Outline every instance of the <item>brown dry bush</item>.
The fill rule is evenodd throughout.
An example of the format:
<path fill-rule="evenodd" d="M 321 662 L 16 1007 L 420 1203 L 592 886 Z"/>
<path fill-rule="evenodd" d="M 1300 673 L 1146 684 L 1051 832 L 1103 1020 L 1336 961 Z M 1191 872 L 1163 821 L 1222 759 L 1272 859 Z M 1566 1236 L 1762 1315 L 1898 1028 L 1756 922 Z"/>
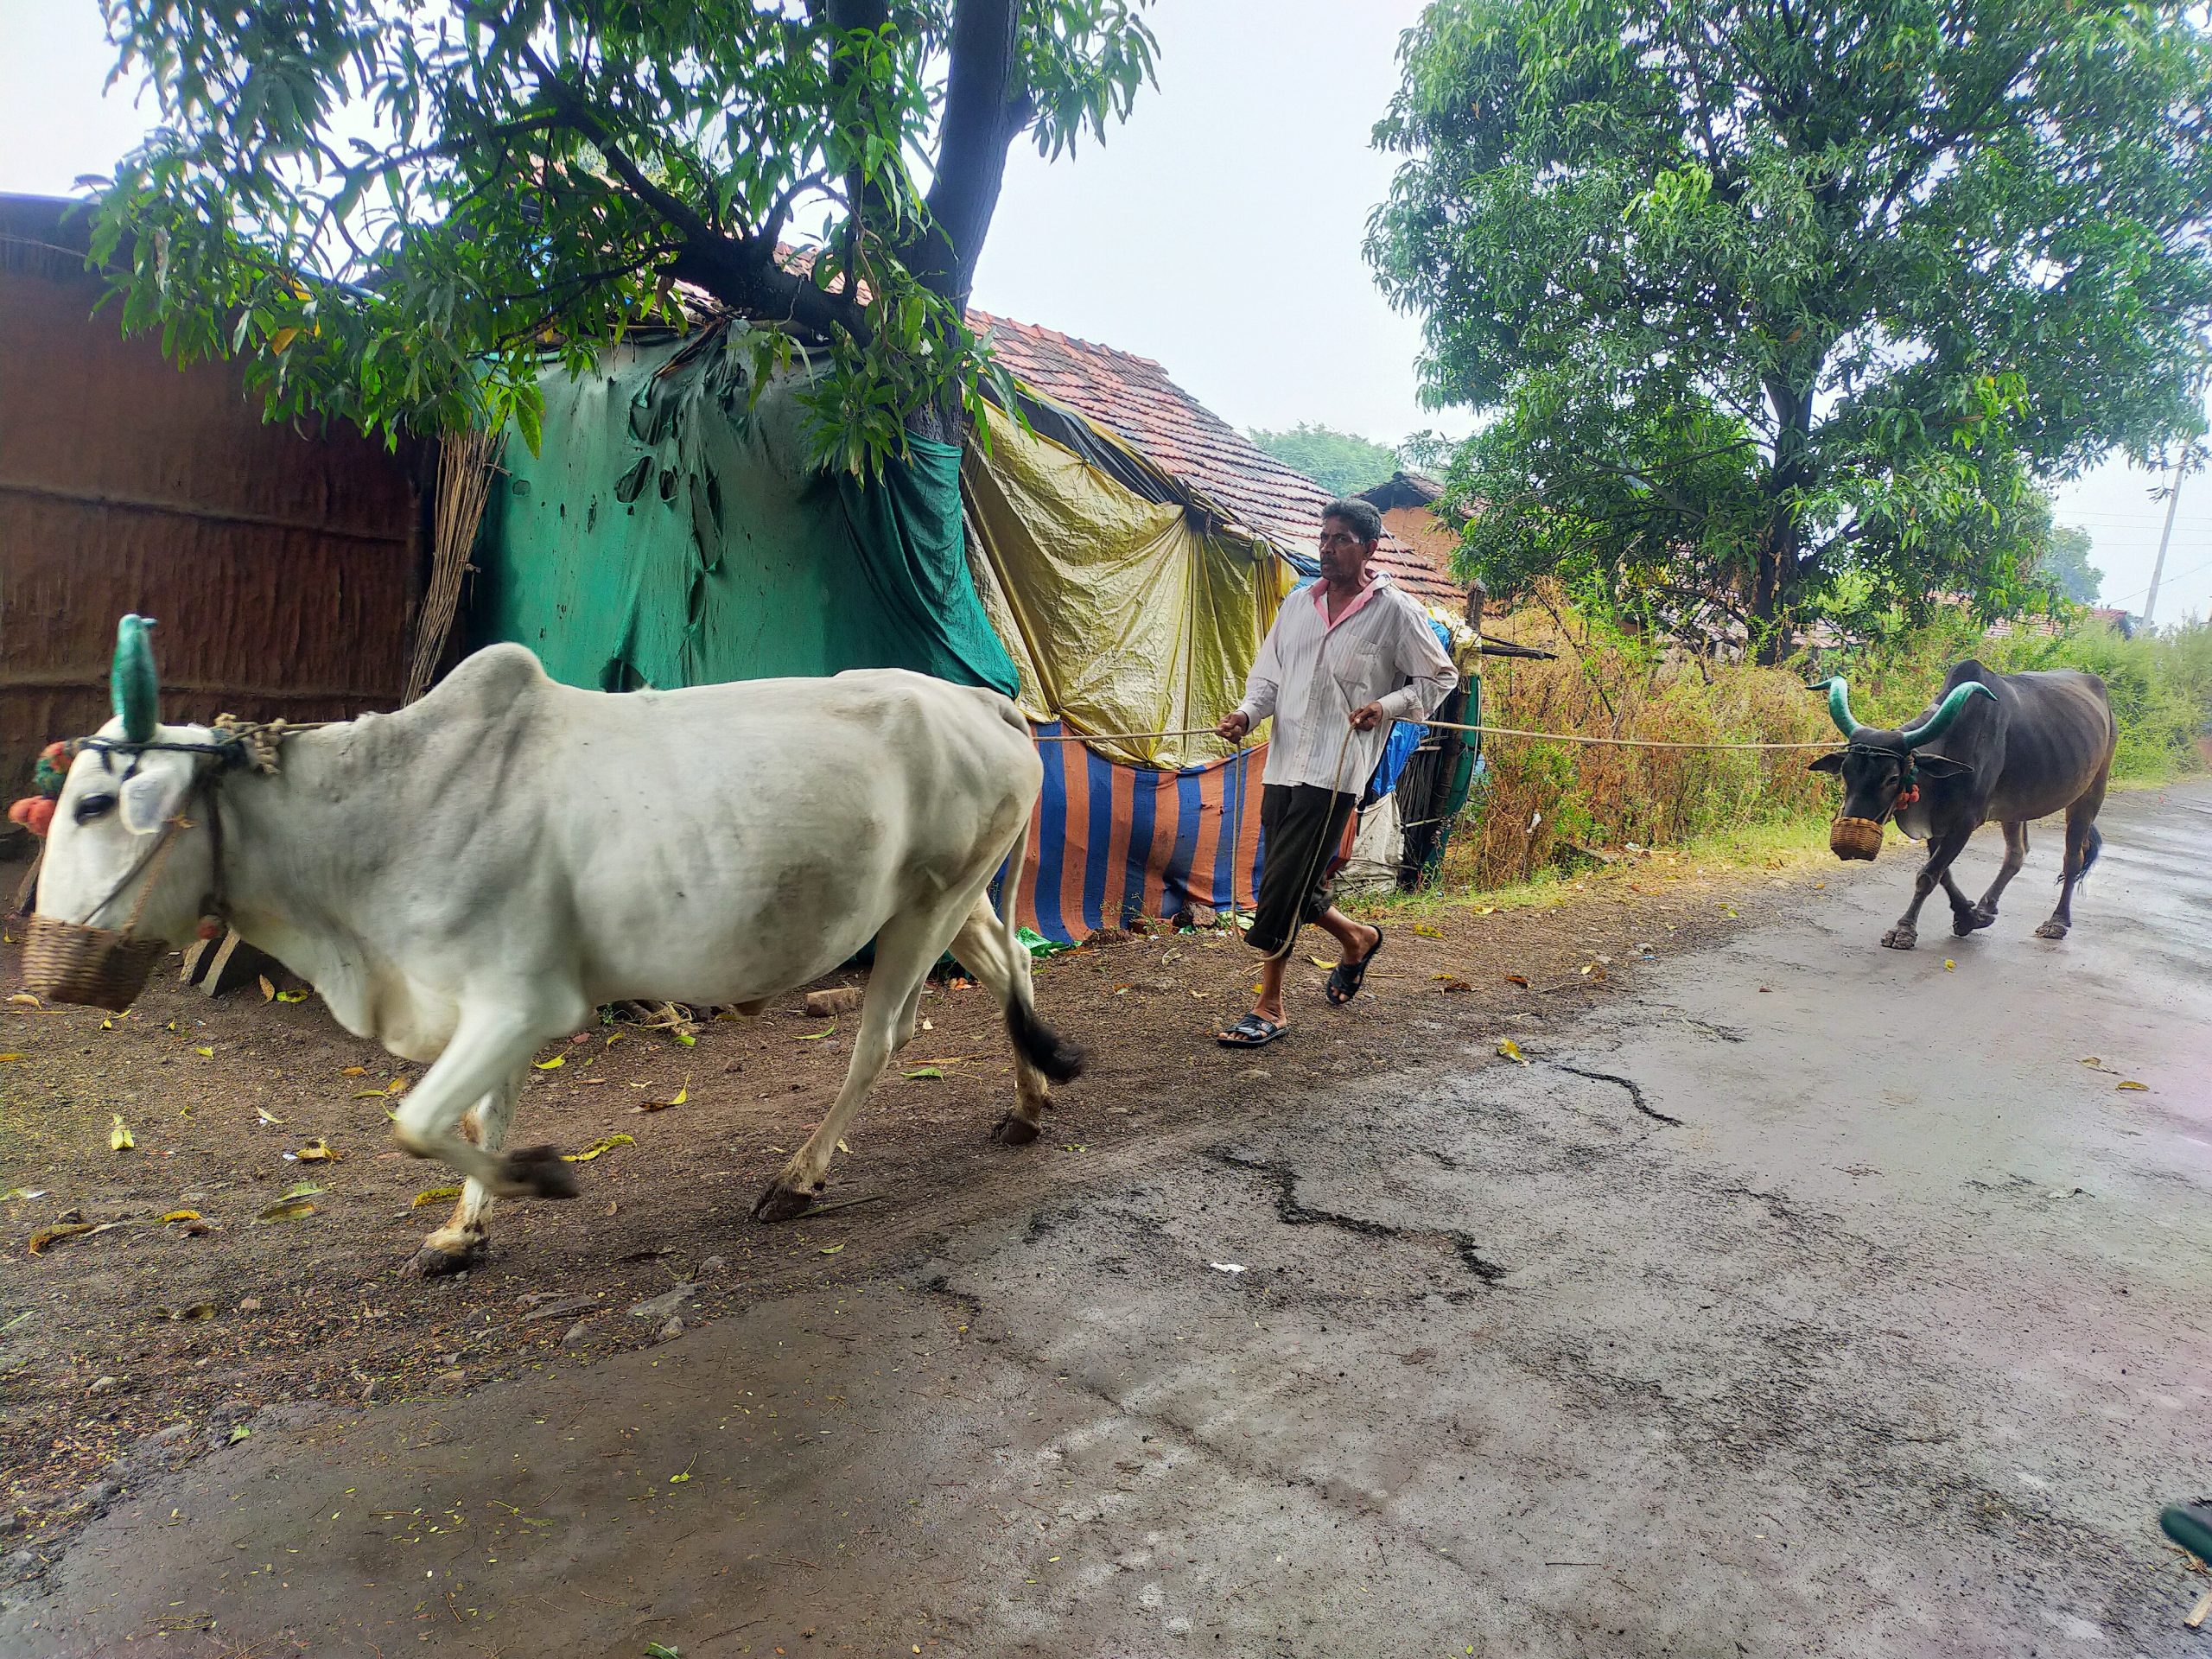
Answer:
<path fill-rule="evenodd" d="M 1581 847 L 1669 846 L 1723 830 L 1826 817 L 1830 806 L 1824 779 L 1806 770 L 1815 751 L 1683 751 L 1556 744 L 1494 735 L 1484 738 L 1489 774 L 1458 827 L 1445 867 L 1446 886 L 1497 887 L 1527 879 Z M 1493 632 L 1558 653 L 1550 663 L 1491 657 L 1483 663 L 1484 722 L 1549 732 L 1680 741 L 1818 741 L 1835 737 L 1822 703 L 1792 671 L 1716 661 L 1590 626 L 1553 594 L 1536 593 L 1530 605 L 1496 620 Z"/>

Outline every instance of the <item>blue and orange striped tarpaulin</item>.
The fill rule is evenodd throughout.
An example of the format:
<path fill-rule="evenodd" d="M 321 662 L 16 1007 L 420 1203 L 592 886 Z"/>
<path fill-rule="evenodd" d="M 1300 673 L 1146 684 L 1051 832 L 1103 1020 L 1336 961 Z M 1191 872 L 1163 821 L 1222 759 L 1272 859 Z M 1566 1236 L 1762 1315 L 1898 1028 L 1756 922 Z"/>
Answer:
<path fill-rule="evenodd" d="M 1128 916 L 1173 917 L 1195 902 L 1220 910 L 1253 907 L 1261 854 L 1260 804 L 1266 745 L 1258 745 L 1224 760 L 1178 771 L 1147 770 L 1109 762 L 1079 741 L 1039 741 L 1045 778 L 1016 893 L 1017 919 L 1050 940 L 1077 943 L 1102 928 L 1119 928 Z M 1034 727 L 1039 740 L 1060 738 L 1065 728 L 1056 721 Z"/>

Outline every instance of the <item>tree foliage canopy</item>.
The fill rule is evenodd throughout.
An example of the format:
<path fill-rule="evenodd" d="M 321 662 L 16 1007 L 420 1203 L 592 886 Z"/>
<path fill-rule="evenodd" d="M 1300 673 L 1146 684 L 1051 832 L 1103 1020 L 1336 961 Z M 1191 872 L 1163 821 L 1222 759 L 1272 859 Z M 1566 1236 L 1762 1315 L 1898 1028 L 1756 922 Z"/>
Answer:
<path fill-rule="evenodd" d="M 1495 415 L 1454 462 L 1459 495 L 1482 503 L 1465 543 L 1475 573 L 1497 584 L 1551 570 L 1667 620 L 1740 620 L 1774 653 L 1789 618 L 1923 607 L 1935 590 L 1966 591 L 1989 611 L 2016 602 L 2049 524 L 2039 484 L 2071 474 L 2115 446 L 2146 460 L 2202 427 L 2212 319 L 2212 48 L 2197 7 L 2076 0 L 1436 0 L 1403 46 L 1404 80 L 1376 140 L 1408 158 L 1373 222 L 1368 252 L 1389 294 L 1425 321 L 1424 394 Z"/>
<path fill-rule="evenodd" d="M 2094 544 L 2089 532 L 2078 527 L 2053 524 L 2034 568 L 2034 576 L 2061 597 L 2081 606 L 2094 606 L 2098 601 L 2105 573 L 2088 561 Z"/>
<path fill-rule="evenodd" d="M 975 398 L 984 356 L 963 314 L 1011 143 L 1024 134 L 1049 156 L 1103 136 L 1151 77 L 1154 42 L 1135 0 L 105 0 L 121 73 L 143 69 L 160 97 L 162 125 L 118 169 L 100 202 L 96 251 L 123 262 L 126 327 L 158 327 L 175 357 L 244 354 L 275 416 L 334 412 L 373 430 L 518 423 L 535 440 L 536 379 L 549 351 L 579 366 L 628 326 L 679 315 L 673 283 L 687 282 L 760 325 L 751 334 L 764 372 L 803 345 L 827 365 L 811 392 L 824 458 L 865 471 L 899 448 L 907 429 L 944 431 Z M 789 241 L 810 232 L 810 257 L 793 261 Z"/>
<path fill-rule="evenodd" d="M 1390 447 L 1323 425 L 1300 423 L 1296 427 L 1277 432 L 1255 429 L 1248 434 L 1255 445 L 1273 457 L 1316 481 L 1338 497 L 1352 495 L 1388 480 L 1398 467 L 1397 453 Z"/>

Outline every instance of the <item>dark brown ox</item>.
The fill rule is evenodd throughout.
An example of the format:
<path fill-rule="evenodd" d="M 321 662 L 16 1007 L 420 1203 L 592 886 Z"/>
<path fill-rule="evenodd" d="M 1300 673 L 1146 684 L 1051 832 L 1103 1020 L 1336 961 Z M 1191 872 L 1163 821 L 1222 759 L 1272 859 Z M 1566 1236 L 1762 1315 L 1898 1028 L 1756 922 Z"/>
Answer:
<path fill-rule="evenodd" d="M 1950 670 L 1942 696 L 1901 731 L 1860 726 L 1851 715 L 1847 683 L 1839 677 L 1812 688 L 1828 691 L 1831 714 L 1848 746 L 1811 762 L 1812 769 L 1840 774 L 1845 798 L 1830 840 L 1839 858 L 1874 858 L 1882 822 L 1892 817 L 1905 835 L 1927 842 L 1928 855 L 1905 912 L 1880 941 L 1892 950 L 1915 948 L 1918 911 L 1939 881 L 1951 901 L 1954 932 L 1962 937 L 1995 922 L 1999 897 L 2025 861 L 2028 823 L 2063 810 L 2067 814 L 2061 895 L 2055 911 L 2036 934 L 2050 940 L 2067 936 L 2075 887 L 2096 861 L 2102 840 L 2094 823 L 2106 793 L 2117 734 L 2104 683 L 2094 674 L 2070 670 L 1999 674 L 1969 658 Z M 1979 901 L 1971 903 L 1953 880 L 1949 868 L 1975 829 L 1993 819 L 2003 824 L 2006 852 L 1994 880 Z"/>

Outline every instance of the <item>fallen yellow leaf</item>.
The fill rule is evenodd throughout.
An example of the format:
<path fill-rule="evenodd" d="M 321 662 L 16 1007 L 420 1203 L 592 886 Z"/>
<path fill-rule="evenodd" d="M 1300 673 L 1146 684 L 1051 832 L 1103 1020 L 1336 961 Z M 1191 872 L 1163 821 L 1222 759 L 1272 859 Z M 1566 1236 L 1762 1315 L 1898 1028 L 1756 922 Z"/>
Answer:
<path fill-rule="evenodd" d="M 411 1201 L 410 1208 L 418 1208 L 443 1200 L 459 1198 L 463 1189 L 458 1185 L 446 1185 L 427 1189 L 416 1194 Z"/>
<path fill-rule="evenodd" d="M 7 998 L 8 1003 L 37 1007 L 44 1006 L 38 997 L 27 992 L 19 992 L 11 995 Z"/>
<path fill-rule="evenodd" d="M 297 1149 L 295 1156 L 302 1162 L 336 1162 L 342 1159 L 342 1153 L 330 1147 L 323 1138 L 318 1137 Z"/>
<path fill-rule="evenodd" d="M 820 1032 L 799 1034 L 795 1040 L 806 1041 L 819 1040 L 833 1033 L 836 1029 L 836 1023 L 833 1020 L 831 1024 Z"/>
<path fill-rule="evenodd" d="M 119 1152 L 135 1148 L 135 1138 L 119 1114 L 112 1114 L 110 1145 L 112 1151 Z"/>
<path fill-rule="evenodd" d="M 1955 959 L 1944 958 L 1942 964 L 1944 970 L 1951 971 L 1955 969 L 1956 964 Z"/>
<path fill-rule="evenodd" d="M 276 995 L 276 988 L 272 982 L 265 976 L 257 976 L 257 983 L 262 993 L 264 1003 L 273 1001 Z"/>
<path fill-rule="evenodd" d="M 556 1055 L 545 1061 L 535 1063 L 535 1069 L 544 1071 L 561 1068 L 566 1065 L 564 1057 Z"/>
<path fill-rule="evenodd" d="M 663 1101 L 649 1100 L 639 1103 L 632 1108 L 633 1111 L 643 1113 L 657 1112 L 685 1103 L 688 1098 L 688 1080 L 671 1098 Z"/>
<path fill-rule="evenodd" d="M 261 1211 L 256 1217 L 256 1224 L 295 1220 L 316 1212 L 317 1206 L 305 1198 L 283 1199 Z"/>
<path fill-rule="evenodd" d="M 366 1067 L 359 1065 L 350 1065 L 341 1069 L 341 1075 L 350 1077 L 357 1077 L 365 1075 Z"/>
<path fill-rule="evenodd" d="M 71 1238 L 92 1233 L 96 1230 L 92 1224 L 77 1223 L 59 1224 L 35 1230 L 27 1242 L 28 1252 L 33 1255 L 41 1254 L 53 1244 Z"/>
<path fill-rule="evenodd" d="M 281 1003 L 296 1003 L 305 1001 L 311 993 L 306 990 L 294 990 L 276 993 L 276 1001 Z"/>
<path fill-rule="evenodd" d="M 1522 1053 L 1515 1041 L 1510 1038 L 1499 1039 L 1496 1046 L 1497 1054 L 1526 1066 L 1531 1064 Z"/>
<path fill-rule="evenodd" d="M 2130 1079 L 2122 1081 L 2115 1085 L 2117 1090 L 2142 1091 L 2149 1091 L 2149 1086 L 2139 1081 Z"/>
<path fill-rule="evenodd" d="M 620 1146 L 634 1145 L 634 1138 L 626 1134 L 617 1134 L 603 1137 L 582 1151 L 563 1155 L 565 1161 L 578 1162 L 589 1161 Z"/>
<path fill-rule="evenodd" d="M 283 1126 L 285 1121 L 263 1108 L 257 1108 L 257 1117 L 262 1124 L 270 1126 Z"/>
<path fill-rule="evenodd" d="M 200 1213 L 194 1210 L 188 1209 L 180 1209 L 164 1214 L 160 1219 L 162 1224 L 201 1219 Z"/>
<path fill-rule="evenodd" d="M 832 1246 L 821 1248 L 819 1253 L 827 1255 L 834 1255 L 839 1253 L 845 1248 L 845 1244 L 842 1243 Z"/>
<path fill-rule="evenodd" d="M 0 1063 L 17 1062 L 22 1060 L 25 1057 L 22 1053 L 15 1052 L 0 1053 Z"/>
<path fill-rule="evenodd" d="M 214 1052 L 211 1046 L 196 1046 L 194 1052 L 201 1057 L 213 1058 Z"/>
<path fill-rule="evenodd" d="M 1445 936 L 1441 930 L 1427 924 L 1416 924 L 1412 930 L 1417 936 L 1434 939 L 1443 939 Z"/>

